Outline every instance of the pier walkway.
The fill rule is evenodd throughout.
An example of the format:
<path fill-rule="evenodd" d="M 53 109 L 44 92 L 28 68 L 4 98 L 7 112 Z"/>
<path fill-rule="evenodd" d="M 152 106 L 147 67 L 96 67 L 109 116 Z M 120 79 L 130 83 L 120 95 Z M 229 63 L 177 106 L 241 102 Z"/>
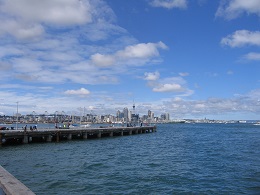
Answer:
<path fill-rule="evenodd" d="M 35 195 L 35 193 L 34 193 L 22 183 L 18 180 L 1 166 L 0 167 L 0 195 Z"/>
<path fill-rule="evenodd" d="M 48 129 L 26 130 L 28 131 L 20 130 L 0 130 L 0 146 L 4 145 L 13 144 L 27 144 L 33 142 L 50 142 L 54 141 L 58 142 L 62 140 L 83 139 L 98 138 L 105 137 L 122 136 L 127 135 L 147 133 L 156 132 L 156 126 L 142 126 L 140 127 L 109 127 L 87 128 L 81 128 L 59 129 Z"/>

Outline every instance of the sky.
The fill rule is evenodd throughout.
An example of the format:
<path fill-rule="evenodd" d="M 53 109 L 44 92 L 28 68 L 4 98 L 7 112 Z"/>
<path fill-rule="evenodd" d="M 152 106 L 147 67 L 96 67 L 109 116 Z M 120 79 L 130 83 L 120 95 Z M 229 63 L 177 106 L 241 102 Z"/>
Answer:
<path fill-rule="evenodd" d="M 35 113 L 39 114 L 61 112 L 68 114 L 78 114 L 84 109 L 86 113 L 115 115 L 117 110 L 122 110 L 127 107 L 131 110 L 134 102 L 136 108 L 135 112 L 141 115 L 146 114 L 150 109 L 157 117 L 166 112 L 170 114 L 171 119 L 200 118 L 231 120 L 260 120 L 260 0 L 222 0 L 218 1 L 206 0 L 43 0 L 0 0 L 0 115 L 12 115 L 17 112 L 24 114 Z"/>

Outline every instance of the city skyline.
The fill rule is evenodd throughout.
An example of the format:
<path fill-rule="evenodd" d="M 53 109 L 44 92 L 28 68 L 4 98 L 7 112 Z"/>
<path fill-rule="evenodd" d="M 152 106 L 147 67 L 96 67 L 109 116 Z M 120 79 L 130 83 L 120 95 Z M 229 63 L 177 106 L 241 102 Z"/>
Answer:
<path fill-rule="evenodd" d="M 60 111 L 55 111 L 55 113 L 50 113 L 46 111 L 43 113 L 37 113 L 34 111 L 31 113 L 23 114 L 19 113 L 17 108 L 17 113 L 13 113 L 13 116 L 7 115 L 0 115 L 0 123 L 18 123 L 16 122 L 23 123 L 80 123 L 84 122 L 91 123 L 114 123 L 136 124 L 142 123 L 161 122 L 170 122 L 170 113 L 161 113 L 160 116 L 155 116 L 151 110 L 148 110 L 146 114 L 142 115 L 135 112 L 135 105 L 132 110 L 125 107 L 123 110 L 117 110 L 117 112 L 113 114 L 106 114 L 98 115 L 94 113 L 87 113 L 84 108 L 77 113 L 65 113 L 64 111 L 58 112 Z"/>
<path fill-rule="evenodd" d="M 169 113 L 172 119 L 195 118 L 205 118 L 229 120 L 259 120 L 260 112 L 260 81 L 259 76 L 260 48 L 260 4 L 258 0 L 249 0 L 245 1 L 237 0 L 223 1 L 198 0 L 192 1 L 180 0 L 55 0 L 36 1 L 33 3 L 29 0 L 0 0 L 0 18 L 2 22 L 0 30 L 0 115 L 13 115 L 19 107 L 19 113 L 26 114 L 34 112 L 38 113 L 62 111 L 66 113 L 80 112 L 83 108 L 96 114 L 111 114 L 126 107 L 131 108 L 135 104 L 136 112 L 143 115 L 150 109 L 157 115 L 164 113 Z"/>

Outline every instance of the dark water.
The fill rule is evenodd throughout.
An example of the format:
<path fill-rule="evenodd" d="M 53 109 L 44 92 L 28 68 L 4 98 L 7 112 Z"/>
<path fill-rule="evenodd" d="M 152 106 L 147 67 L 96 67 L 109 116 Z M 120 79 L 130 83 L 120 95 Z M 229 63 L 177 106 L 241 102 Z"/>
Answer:
<path fill-rule="evenodd" d="M 9 146 L 0 148 L 0 164 L 37 194 L 260 194 L 260 126 L 249 124 L 165 124 L 157 126 L 159 130 L 155 133 L 118 137 L 87 140 L 80 140 L 56 143 L 50 143 Z"/>

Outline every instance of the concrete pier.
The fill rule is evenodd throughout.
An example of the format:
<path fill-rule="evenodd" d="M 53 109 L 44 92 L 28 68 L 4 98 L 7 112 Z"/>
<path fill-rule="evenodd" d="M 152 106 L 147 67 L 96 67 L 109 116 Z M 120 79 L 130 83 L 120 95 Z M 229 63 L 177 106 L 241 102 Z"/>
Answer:
<path fill-rule="evenodd" d="M 9 195 L 36 195 L 31 190 L 18 180 L 1 166 L 0 167 L 0 194 L 2 190 L 3 193 L 4 191 L 4 194 Z"/>
<path fill-rule="evenodd" d="M 63 140 L 83 139 L 87 139 L 107 137 L 133 135 L 145 133 L 156 132 L 156 126 L 143 126 L 141 127 L 110 127 L 88 128 L 83 128 L 61 129 L 39 129 L 31 131 L 31 130 L 27 131 L 19 130 L 0 130 L 0 146 L 4 145 L 13 144 L 28 144 L 38 142 L 50 142 L 54 141 L 59 142 Z"/>

